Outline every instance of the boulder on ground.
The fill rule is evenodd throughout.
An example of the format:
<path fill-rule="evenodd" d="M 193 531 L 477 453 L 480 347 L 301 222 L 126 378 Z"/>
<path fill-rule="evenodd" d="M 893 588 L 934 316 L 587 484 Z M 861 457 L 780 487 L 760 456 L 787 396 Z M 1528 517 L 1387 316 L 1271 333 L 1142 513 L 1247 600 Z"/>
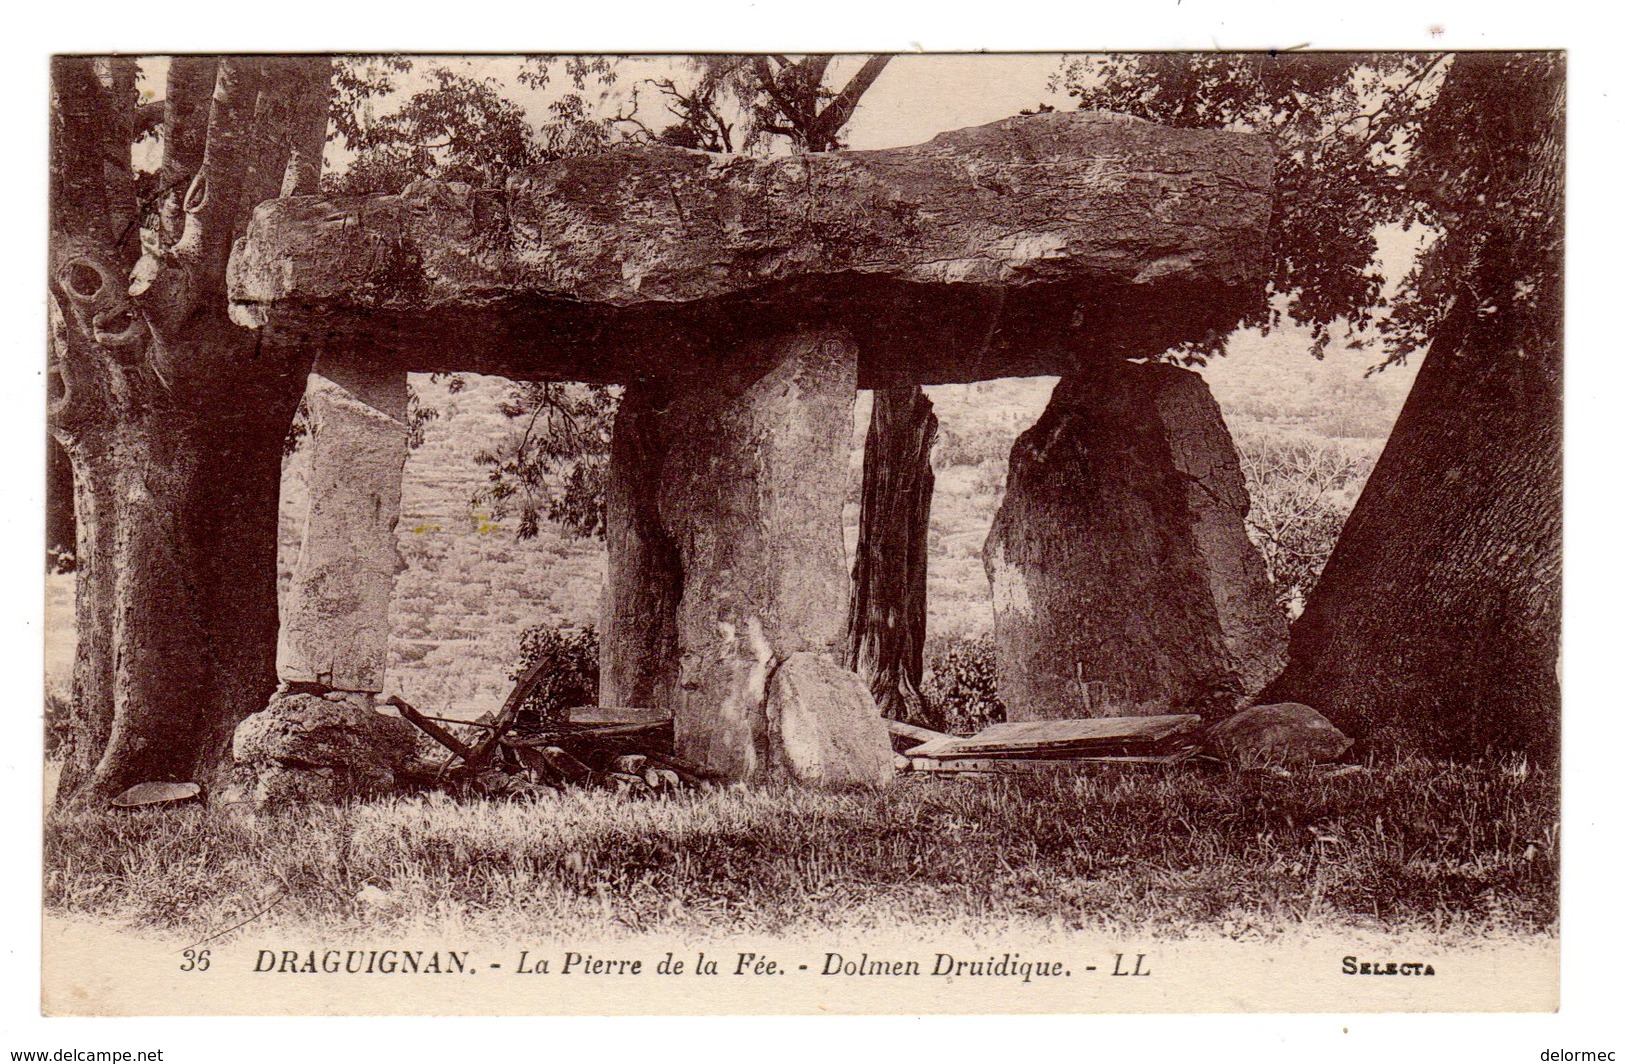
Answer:
<path fill-rule="evenodd" d="M 1300 766 L 1337 760 L 1350 750 L 1353 741 L 1313 708 L 1298 702 L 1254 706 L 1241 711 L 1208 729 L 1207 740 L 1211 750 L 1233 764 L 1244 767 L 1263 765 Z"/>
<path fill-rule="evenodd" d="M 266 709 L 245 719 L 234 732 L 233 753 L 245 798 L 258 809 L 309 801 L 329 802 L 388 793 L 396 789 L 398 778 L 416 763 L 416 732 L 406 720 L 372 711 L 365 697 L 344 691 L 320 695 L 305 693 L 275 695 Z"/>
<path fill-rule="evenodd" d="M 888 730 L 865 683 L 857 674 L 816 653 L 793 653 L 775 670 L 769 682 L 766 701 L 772 769 L 797 782 L 825 785 L 888 785 L 895 775 Z"/>

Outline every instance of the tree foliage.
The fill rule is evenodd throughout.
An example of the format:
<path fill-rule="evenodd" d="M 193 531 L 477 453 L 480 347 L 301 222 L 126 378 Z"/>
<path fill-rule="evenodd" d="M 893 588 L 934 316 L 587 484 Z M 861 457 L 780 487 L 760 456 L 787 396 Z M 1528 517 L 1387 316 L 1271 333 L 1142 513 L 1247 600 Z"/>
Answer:
<path fill-rule="evenodd" d="M 596 115 L 590 90 L 614 84 L 618 73 L 610 57 L 530 57 L 525 60 L 516 77 L 521 85 L 538 91 L 550 87 L 561 71 L 567 88 L 546 104 L 546 119 L 534 124 L 522 105 L 503 94 L 501 81 L 439 63 L 422 68 L 404 57 L 352 57 L 338 64 L 334 133 L 354 156 L 347 169 L 326 182 L 332 192 L 396 194 L 415 179 L 462 181 L 481 187 L 500 187 L 509 174 L 554 159 L 602 150 L 614 139 L 610 119 Z M 387 100 L 398 100 L 393 108 L 379 115 L 378 108 Z"/>
<path fill-rule="evenodd" d="M 1361 448 L 1346 441 L 1304 436 L 1262 434 L 1238 440 L 1238 452 L 1251 504 L 1246 520 L 1248 534 L 1262 557 L 1278 603 L 1292 617 L 1297 616 L 1332 552 L 1339 533 L 1370 470 L 1373 459 Z"/>
<path fill-rule="evenodd" d="M 1271 285 L 1279 298 L 1245 324 L 1267 327 L 1283 313 L 1314 328 L 1316 355 L 1323 351 L 1335 322 L 1359 332 L 1375 326 L 1391 339 L 1390 358 L 1402 359 L 1425 341 L 1425 332 L 1407 331 L 1391 316 L 1378 254 L 1378 234 L 1385 229 L 1436 221 L 1408 179 L 1416 142 L 1451 61 L 1448 55 L 1409 53 L 1263 53 L 1241 54 L 1166 53 L 1143 55 L 1102 55 L 1068 59 L 1051 86 L 1077 100 L 1080 108 L 1118 111 L 1174 127 L 1220 128 L 1268 135 L 1278 143 Z M 1408 302 L 1438 294 L 1432 284 L 1420 279 L 1403 287 Z"/>
<path fill-rule="evenodd" d="M 521 427 L 516 436 L 497 449 L 482 451 L 475 460 L 488 469 L 487 483 L 475 494 L 474 503 L 486 507 L 494 519 L 517 516 L 519 538 L 534 538 L 544 516 L 579 536 L 602 536 L 604 531 L 604 492 L 611 427 L 619 399 L 619 388 L 556 382 L 516 382 L 498 408 Z"/>
<path fill-rule="evenodd" d="M 1445 314 L 1464 298 L 1474 300 L 1474 315 L 1518 336 L 1517 347 L 1559 351 L 1561 331 L 1562 209 L 1564 65 L 1559 53 L 1466 53 L 1455 57 L 1449 68 L 1449 83 L 1416 136 L 1407 183 L 1417 218 L 1440 234 L 1419 256 L 1416 268 L 1405 278 L 1386 330 L 1399 357 L 1422 346 L 1438 333 Z M 1462 284 L 1474 277 L 1496 278 L 1495 284 Z"/>

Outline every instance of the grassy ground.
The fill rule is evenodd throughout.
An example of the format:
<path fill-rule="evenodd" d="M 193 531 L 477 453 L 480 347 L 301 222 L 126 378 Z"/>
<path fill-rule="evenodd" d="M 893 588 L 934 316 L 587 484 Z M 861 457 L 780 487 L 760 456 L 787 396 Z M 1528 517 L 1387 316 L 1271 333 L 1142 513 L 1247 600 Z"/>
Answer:
<path fill-rule="evenodd" d="M 381 801 L 240 820 L 207 810 L 54 813 L 47 823 L 45 902 L 56 913 L 204 937 L 271 907 L 251 922 L 254 932 L 425 931 L 476 936 L 576 933 L 605 937 L 656 932 L 685 936 L 918 928 L 1019 934 L 1089 931 L 1140 936 L 1266 938 L 1295 932 L 1358 928 L 1466 940 L 1491 935 L 1555 934 L 1558 856 L 1555 778 L 1509 765 L 1448 766 L 1410 759 L 1384 769 L 1276 776 L 1198 768 L 1105 767 L 1073 777 L 952 780 L 906 776 L 888 792 L 829 793 L 771 788 L 731 788 L 642 801 L 580 791 L 528 801 L 457 803 L 440 796 Z"/>

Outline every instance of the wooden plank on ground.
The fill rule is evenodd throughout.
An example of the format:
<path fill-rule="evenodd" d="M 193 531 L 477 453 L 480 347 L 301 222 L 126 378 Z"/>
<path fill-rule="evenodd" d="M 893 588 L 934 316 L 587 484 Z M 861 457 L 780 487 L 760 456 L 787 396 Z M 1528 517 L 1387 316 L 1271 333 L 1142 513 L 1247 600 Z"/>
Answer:
<path fill-rule="evenodd" d="M 575 706 L 569 711 L 568 718 L 571 723 L 605 724 L 656 723 L 673 719 L 671 711 L 657 708 L 606 706 Z"/>
<path fill-rule="evenodd" d="M 466 762 L 472 757 L 472 750 L 459 739 L 419 712 L 399 696 L 392 696 L 383 703 L 397 709 L 401 716 L 422 730 Z"/>
<path fill-rule="evenodd" d="M 891 736 L 906 739 L 911 739 L 920 744 L 941 740 L 952 740 L 957 738 L 945 733 L 895 720 L 887 720 L 886 725 Z"/>
<path fill-rule="evenodd" d="M 651 722 L 592 725 L 581 725 L 574 722 L 569 726 L 553 728 L 521 735 L 509 734 L 502 741 L 505 746 L 538 748 L 560 745 L 580 744 L 593 745 L 609 740 L 621 740 L 637 738 L 653 740 L 670 737 L 674 724 L 669 720 Z"/>
<path fill-rule="evenodd" d="M 1045 772 L 1060 773 L 1078 771 L 1088 766 L 1106 764 L 1151 764 L 1155 765 L 1176 764 L 1189 759 L 1197 749 L 1192 747 L 1174 753 L 1135 755 L 1085 756 L 1066 759 L 984 758 L 941 759 L 910 757 L 910 772 L 1035 774 Z"/>
<path fill-rule="evenodd" d="M 1070 753 L 1087 753 L 1092 749 L 1100 753 L 1121 753 L 1124 746 L 1149 746 L 1192 729 L 1202 720 L 1191 713 L 1138 717 L 1091 718 L 1047 721 L 1010 722 L 995 725 L 969 738 L 950 737 L 930 741 L 906 752 L 910 757 L 949 758 L 1043 754 L 1061 756 Z"/>

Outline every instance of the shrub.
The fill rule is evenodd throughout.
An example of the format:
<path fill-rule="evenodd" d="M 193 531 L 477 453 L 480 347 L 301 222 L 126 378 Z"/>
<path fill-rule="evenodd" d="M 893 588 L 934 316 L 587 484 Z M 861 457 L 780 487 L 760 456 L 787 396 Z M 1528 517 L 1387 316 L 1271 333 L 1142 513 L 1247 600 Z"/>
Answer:
<path fill-rule="evenodd" d="M 71 697 L 54 686 L 47 683 L 44 699 L 45 749 L 46 758 L 54 759 L 64 756 L 71 736 L 72 714 Z"/>
<path fill-rule="evenodd" d="M 969 430 L 944 424 L 939 426 L 937 443 L 932 456 L 933 468 L 938 471 L 957 466 L 978 466 L 990 460 L 1001 463 L 1007 460 L 1011 439 L 1007 434 L 987 429 Z"/>
<path fill-rule="evenodd" d="M 984 635 L 976 638 L 952 637 L 944 639 L 930 657 L 928 669 L 922 685 L 924 697 L 942 719 L 945 730 L 955 734 L 973 734 L 992 724 L 1005 721 L 1005 707 L 997 696 L 995 644 L 991 636 Z"/>
<path fill-rule="evenodd" d="M 1277 433 L 1262 432 L 1238 437 L 1237 446 L 1251 503 L 1246 530 L 1262 555 L 1279 605 L 1291 616 L 1295 616 L 1329 558 L 1344 523 L 1375 461 L 1367 444 Z"/>
<path fill-rule="evenodd" d="M 520 726 L 534 726 L 564 722 L 571 707 L 595 704 L 598 698 L 599 676 L 599 637 L 593 625 L 577 626 L 565 625 L 537 625 L 525 629 L 520 635 L 518 664 L 510 675 L 516 681 L 537 663 L 546 663 L 547 667 L 533 692 L 520 709 Z"/>

